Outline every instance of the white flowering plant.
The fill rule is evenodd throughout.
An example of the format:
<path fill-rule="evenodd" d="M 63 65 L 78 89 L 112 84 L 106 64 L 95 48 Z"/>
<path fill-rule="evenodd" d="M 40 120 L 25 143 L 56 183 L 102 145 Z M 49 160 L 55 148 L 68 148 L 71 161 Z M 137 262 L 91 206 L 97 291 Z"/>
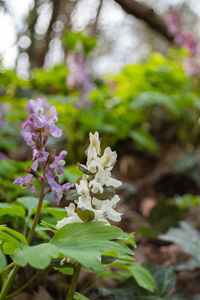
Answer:
<path fill-rule="evenodd" d="M 28 109 L 29 115 L 22 127 L 24 139 L 32 149 L 33 158 L 33 165 L 26 167 L 27 176 L 15 178 L 14 184 L 19 185 L 23 188 L 29 187 L 32 194 L 36 193 L 35 181 L 40 185 L 40 193 L 39 200 L 35 197 L 20 197 L 15 203 L 0 205 L 1 215 L 9 215 L 18 217 L 24 225 L 23 230 L 17 231 L 4 224 L 0 224 L 0 274 L 3 279 L 0 300 L 4 300 L 15 295 L 23 289 L 22 287 L 9 294 L 11 287 L 20 268 L 29 265 L 33 268 L 41 270 L 47 270 L 52 269 L 72 276 L 71 283 L 66 294 L 67 300 L 88 298 L 76 292 L 76 288 L 80 271 L 89 270 L 98 274 L 114 267 L 123 269 L 136 279 L 141 286 L 152 291 L 154 287 L 154 281 L 148 272 L 134 263 L 132 247 L 136 247 L 132 236 L 125 233 L 119 228 L 110 224 L 111 220 L 118 223 L 121 219 L 121 214 L 116 207 L 121 198 L 116 194 L 116 190 L 122 183 L 110 175 L 118 155 L 108 147 L 101 153 L 99 132 L 89 133 L 90 143 L 86 151 L 87 160 L 85 165 L 78 163 L 77 167 L 83 174 L 75 183 L 59 183 L 59 177 L 64 173 L 63 168 L 67 151 L 62 151 L 57 156 L 55 148 L 48 152 L 45 148 L 49 135 L 58 139 L 62 134 L 62 130 L 55 125 L 58 119 L 55 107 L 51 107 L 42 99 L 29 101 Z M 46 198 L 51 192 L 57 205 L 63 200 L 69 204 L 63 209 L 56 207 L 48 207 L 49 203 Z M 47 222 L 45 217 L 51 214 L 54 218 L 54 223 Z M 136 276 L 138 268 L 142 269 L 143 277 Z M 7 264 L 8 257 L 12 262 Z"/>

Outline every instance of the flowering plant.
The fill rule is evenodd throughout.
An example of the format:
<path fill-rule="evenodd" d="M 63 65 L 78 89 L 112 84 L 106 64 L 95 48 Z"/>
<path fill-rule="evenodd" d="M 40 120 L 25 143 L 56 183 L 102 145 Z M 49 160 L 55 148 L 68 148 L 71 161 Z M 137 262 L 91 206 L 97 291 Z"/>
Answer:
<path fill-rule="evenodd" d="M 88 299 L 80 294 L 77 298 L 75 292 L 79 274 L 82 268 L 90 269 L 94 272 L 101 272 L 106 269 L 104 262 L 108 262 L 108 267 L 116 266 L 130 272 L 134 277 L 130 264 L 133 268 L 133 252 L 127 245 L 136 246 L 131 236 L 124 233 L 117 227 L 110 225 L 109 221 L 121 221 L 121 214 L 115 210 L 116 206 L 120 199 L 114 189 L 121 185 L 120 181 L 111 177 L 111 171 L 117 159 L 117 154 L 108 147 L 104 151 L 103 155 L 101 155 L 99 132 L 90 133 L 90 144 L 86 152 L 87 158 L 86 166 L 78 163 L 77 167 L 84 173 L 75 183 L 59 183 L 59 176 L 63 174 L 64 158 L 68 152 L 62 150 L 57 156 L 55 148 L 47 152 L 46 147 L 49 135 L 59 139 L 63 132 L 54 124 L 59 120 L 54 106 L 49 107 L 48 103 L 43 99 L 31 100 L 27 107 L 29 116 L 22 126 L 24 140 L 32 149 L 32 166 L 26 166 L 27 176 L 15 179 L 14 184 L 19 185 L 23 188 L 29 187 L 32 194 L 36 191 L 34 184 L 37 180 L 40 184 L 40 194 L 39 199 L 32 197 L 19 198 L 17 203 L 6 205 L 7 211 L 17 215 L 24 220 L 24 234 L 6 226 L 0 224 L 0 274 L 6 275 L 0 295 L 0 300 L 7 299 L 7 295 L 20 267 L 24 267 L 28 264 L 32 267 L 38 269 L 47 269 L 52 268 L 66 274 L 72 274 L 72 279 L 65 299 Z M 46 208 L 48 203 L 45 197 L 53 192 L 55 202 L 58 206 L 62 198 L 69 202 L 65 210 L 58 208 Z M 43 213 L 54 214 L 56 223 L 48 223 L 43 218 Z M 150 276 L 150 283 L 141 285 L 151 290 L 155 285 Z M 39 242 L 38 237 L 41 230 L 45 239 L 43 243 Z M 6 256 L 10 256 L 11 263 L 6 265 Z M 8 297 L 16 295 L 22 288 L 8 295 Z M 30 230 L 27 236 L 26 233 L 28 226 Z M 44 235 L 44 231 L 51 234 Z M 112 257 L 111 261 L 105 258 Z"/>

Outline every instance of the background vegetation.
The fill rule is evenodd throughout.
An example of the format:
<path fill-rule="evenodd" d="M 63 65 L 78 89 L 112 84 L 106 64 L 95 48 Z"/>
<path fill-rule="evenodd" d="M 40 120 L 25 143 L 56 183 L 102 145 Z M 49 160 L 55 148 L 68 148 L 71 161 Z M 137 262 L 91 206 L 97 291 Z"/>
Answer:
<path fill-rule="evenodd" d="M 118 152 L 118 162 L 114 172 L 115 177 L 123 181 L 123 187 L 118 191 L 122 200 L 117 210 L 124 212 L 120 227 L 129 233 L 136 232 L 135 269 L 119 271 L 121 266 L 116 264 L 106 273 L 99 273 L 94 277 L 89 271 L 80 279 L 79 288 L 90 299 L 127 299 L 178 300 L 200 299 L 200 289 L 198 284 L 200 277 L 200 229 L 199 216 L 200 194 L 200 164 L 199 149 L 200 127 L 200 102 L 199 71 L 192 75 L 185 70 L 184 61 L 192 56 L 187 47 L 177 47 L 174 35 L 168 29 L 163 17 L 155 10 L 149 19 L 149 8 L 141 1 L 117 1 L 125 12 L 143 20 L 152 29 L 147 29 L 147 34 L 151 35 L 153 30 L 157 40 L 162 36 L 165 52 L 154 51 L 143 61 L 127 64 L 118 72 L 108 72 L 104 75 L 92 71 L 99 54 L 99 41 L 106 40 L 98 23 L 103 1 L 99 1 L 95 17 L 84 32 L 75 32 L 68 29 L 73 29 L 72 13 L 79 1 L 68 1 L 67 6 L 68 18 L 59 32 L 55 30 L 56 22 L 63 20 L 61 12 L 64 1 L 49 1 L 51 9 L 48 26 L 44 33 L 38 34 L 36 25 L 40 16 L 39 5 L 45 5 L 46 1 L 35 1 L 26 21 L 27 27 L 22 33 L 18 32 L 18 40 L 23 35 L 32 40 L 28 48 L 19 48 L 18 59 L 26 52 L 29 58 L 28 76 L 20 76 L 19 67 L 8 71 L 2 61 L 0 76 L 0 204 L 0 224 L 9 223 L 14 229 L 21 230 L 24 216 L 24 208 L 17 208 L 16 203 L 24 203 L 29 193 L 12 184 L 14 179 L 25 174 L 25 168 L 32 156 L 21 135 L 21 124 L 26 118 L 26 104 L 30 98 L 45 97 L 47 101 L 56 106 L 59 117 L 59 127 L 65 132 L 57 145 L 57 149 L 67 149 L 68 153 L 63 177 L 74 183 L 79 176 L 79 171 L 75 166 L 77 161 L 84 163 L 84 152 L 87 148 L 89 132 L 99 131 L 103 147 L 109 145 Z M 41 273 L 23 293 L 26 300 L 35 293 L 34 299 L 63 299 L 65 275 L 56 275 L 52 272 Z M 51 41 L 56 38 L 62 43 L 65 58 L 58 64 L 46 67 L 45 62 Z M 82 71 L 84 75 L 83 82 L 68 83 L 73 71 L 70 64 L 70 54 L 75 58 L 81 56 L 84 62 L 78 65 L 75 79 Z M 27 266 L 21 279 L 17 278 L 16 287 L 20 287 L 28 278 L 31 268 Z M 54 213 L 44 209 L 43 213 L 46 221 L 56 222 Z M 38 238 L 48 241 L 48 236 L 38 225 Z M 90 84 L 89 92 L 85 90 L 84 82 Z M 48 142 L 49 147 L 55 146 L 50 138 Z M 84 288 L 82 283 L 86 278 L 88 283 Z M 137 4 L 142 14 L 138 15 Z M 32 214 L 31 208 L 27 206 L 28 212 Z M 181 7 L 183 14 L 187 8 Z M 0 268 L 4 258 L 0 258 Z M 61 210 L 59 218 L 64 217 Z M 53 203 L 50 195 L 48 200 Z M 170 44 L 173 48 L 166 47 Z"/>

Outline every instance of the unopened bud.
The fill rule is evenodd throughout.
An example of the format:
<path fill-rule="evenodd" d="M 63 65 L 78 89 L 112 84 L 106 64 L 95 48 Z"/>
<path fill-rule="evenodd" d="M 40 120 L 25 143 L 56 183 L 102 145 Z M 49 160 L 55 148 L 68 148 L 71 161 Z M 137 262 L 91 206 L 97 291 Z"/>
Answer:
<path fill-rule="evenodd" d="M 25 170 L 28 174 L 32 174 L 36 179 L 41 180 L 41 176 L 34 170 L 29 166 L 28 165 L 25 169 Z"/>
<path fill-rule="evenodd" d="M 46 162 L 46 166 L 47 166 L 54 162 L 55 159 L 56 149 L 52 149 L 49 154 Z"/>
<path fill-rule="evenodd" d="M 48 140 L 48 136 L 46 134 L 43 139 L 43 145 L 45 145 L 46 144 Z"/>

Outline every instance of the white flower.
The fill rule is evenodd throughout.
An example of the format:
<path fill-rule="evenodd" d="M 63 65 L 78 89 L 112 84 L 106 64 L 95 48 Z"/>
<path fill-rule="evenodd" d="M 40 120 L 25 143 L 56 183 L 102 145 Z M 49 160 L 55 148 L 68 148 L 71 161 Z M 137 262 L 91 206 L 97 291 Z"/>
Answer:
<path fill-rule="evenodd" d="M 90 186 L 93 193 L 96 193 L 100 191 L 101 194 L 103 191 L 103 185 L 114 187 L 116 188 L 117 187 L 121 185 L 121 181 L 115 179 L 111 177 L 111 172 L 109 171 L 113 168 L 110 168 L 112 167 L 104 169 L 104 167 L 100 165 L 98 166 L 98 170 L 93 180 L 91 182 L 90 180 L 89 186 Z"/>
<path fill-rule="evenodd" d="M 97 155 L 99 155 L 101 150 L 100 147 L 100 143 L 99 134 L 100 133 L 96 132 L 93 134 L 90 132 L 89 136 L 90 140 L 90 146 L 88 147 L 95 148 Z"/>
<path fill-rule="evenodd" d="M 115 209 L 117 202 L 121 200 L 117 194 L 111 199 L 103 200 L 99 200 L 97 194 L 98 192 L 103 193 L 106 186 L 115 188 L 121 185 L 121 182 L 111 177 L 111 171 L 116 161 L 117 157 L 117 154 L 114 150 L 113 152 L 109 146 L 104 150 L 104 154 L 100 157 L 101 150 L 100 145 L 99 133 L 95 132 L 94 134 L 90 133 L 90 144 L 86 152 L 87 156 L 86 168 L 93 174 L 89 175 L 84 174 L 80 182 L 75 184 L 76 189 L 78 194 L 78 198 L 66 208 L 68 214 L 68 218 L 65 218 L 57 223 L 57 228 L 60 228 L 66 224 L 79 222 L 83 222 L 76 213 L 75 208 L 77 207 L 82 209 L 83 211 L 88 209 L 94 212 L 95 216 L 93 221 L 106 221 L 109 225 L 108 219 L 117 222 L 121 220 L 121 213 L 118 213 Z"/>
<path fill-rule="evenodd" d="M 87 161 L 86 165 L 88 169 L 91 173 L 95 173 L 97 171 L 98 163 L 98 158 L 96 150 L 97 149 L 93 147 L 89 147 L 87 151 Z"/>
<path fill-rule="evenodd" d="M 91 207 L 91 197 L 89 196 L 85 197 L 81 196 L 78 198 L 78 200 L 77 204 L 79 208 L 90 209 L 91 209 L 92 205 Z"/>
<path fill-rule="evenodd" d="M 90 191 L 88 185 L 87 177 L 88 176 L 84 175 L 82 180 L 81 180 L 79 184 L 75 184 L 77 192 L 80 196 L 77 201 L 78 207 L 83 208 L 90 209 L 91 207 L 91 200 Z"/>
<path fill-rule="evenodd" d="M 112 148 L 108 147 L 104 150 L 104 153 L 102 157 L 100 158 L 99 159 L 100 164 L 106 167 L 110 167 L 114 165 L 116 161 L 117 157 L 117 155 L 116 151 L 111 151 L 111 149 Z"/>
<path fill-rule="evenodd" d="M 67 218 L 63 218 L 60 222 L 59 220 L 56 225 L 57 229 L 59 229 L 65 225 L 67 224 L 74 223 L 79 223 L 83 221 L 80 219 L 75 211 L 75 205 L 74 203 L 70 203 L 68 207 L 65 207 L 65 208 L 67 212 L 68 216 Z"/>
<path fill-rule="evenodd" d="M 102 201 L 101 209 L 97 210 L 95 210 L 95 220 L 102 221 L 106 221 L 107 218 L 115 222 L 119 222 L 121 219 L 121 213 L 119 213 L 112 208 L 114 208 L 116 207 L 116 203 L 120 200 L 119 196 L 115 195 L 111 200 L 106 200 Z"/>
<path fill-rule="evenodd" d="M 83 177 L 79 184 L 75 183 L 76 189 L 78 194 L 85 197 L 89 195 L 90 193 L 88 186 L 87 178 L 88 177 L 84 176 Z"/>
<path fill-rule="evenodd" d="M 122 183 L 122 182 L 118 180 L 111 177 L 108 177 L 106 181 L 105 180 L 105 184 L 106 186 L 110 186 L 115 188 L 119 187 Z"/>

